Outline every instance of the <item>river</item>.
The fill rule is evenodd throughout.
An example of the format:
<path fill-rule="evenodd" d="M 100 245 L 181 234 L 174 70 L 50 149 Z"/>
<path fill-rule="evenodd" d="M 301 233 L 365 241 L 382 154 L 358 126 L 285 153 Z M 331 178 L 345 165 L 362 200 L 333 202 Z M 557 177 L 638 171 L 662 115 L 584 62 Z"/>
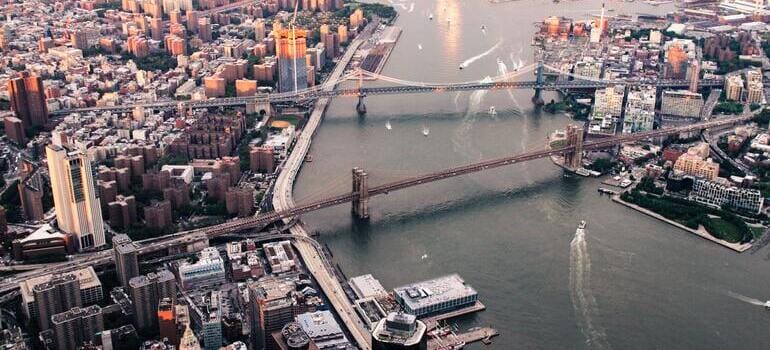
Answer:
<path fill-rule="evenodd" d="M 457 272 L 476 289 L 488 310 L 456 320 L 461 329 L 488 324 L 502 333 L 488 349 L 532 348 L 541 349 L 757 349 L 770 347 L 767 329 L 770 316 L 759 303 L 770 298 L 770 273 L 766 248 L 754 254 L 738 254 L 614 203 L 596 192 L 600 180 L 569 178 L 547 160 L 535 161 L 416 187 L 372 199 L 370 223 L 354 223 L 348 206 L 333 207 L 302 216 L 309 229 L 322 233 L 318 238 L 329 246 L 336 260 L 349 277 L 371 272 L 387 288 Z M 544 147 L 546 135 L 570 122 L 566 116 L 535 112 L 530 102 L 531 91 L 492 91 L 367 97 L 368 114 L 361 120 L 355 113 L 355 99 L 340 98 L 333 101 L 310 149 L 314 162 L 304 164 L 295 187 L 296 203 L 350 190 L 350 169 L 357 165 L 367 170 L 374 185 L 434 170 Z M 500 73 L 499 57 L 508 70 L 514 65 L 531 63 L 532 23 L 552 14 L 584 18 L 587 11 L 599 12 L 601 0 L 556 3 L 530 0 L 494 4 L 481 0 L 428 0 L 402 2 L 397 23 L 404 31 L 382 74 L 406 80 L 433 82 L 473 81 Z M 611 1 L 606 4 L 614 13 L 662 13 L 673 7 Z M 576 236 L 575 229 L 580 219 L 589 222 L 587 234 Z M 497 115 L 489 115 L 489 106 L 496 106 Z"/>

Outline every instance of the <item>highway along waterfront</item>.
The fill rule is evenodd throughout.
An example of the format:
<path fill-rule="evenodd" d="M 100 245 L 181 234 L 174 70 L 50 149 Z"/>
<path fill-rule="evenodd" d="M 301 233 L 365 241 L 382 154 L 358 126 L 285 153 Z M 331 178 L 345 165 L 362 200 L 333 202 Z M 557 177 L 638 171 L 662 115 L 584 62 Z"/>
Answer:
<path fill-rule="evenodd" d="M 501 332 L 489 349 L 529 348 L 556 349 L 612 348 L 617 349 L 757 349 L 770 347 L 770 335 L 766 331 L 770 315 L 753 301 L 770 299 L 769 250 L 738 254 L 598 196 L 599 179 L 567 178 L 547 158 L 408 189 L 372 199 L 370 223 L 354 222 L 346 205 L 303 215 L 307 230 L 320 232 L 319 240 L 327 244 L 345 273 L 350 277 L 371 272 L 387 288 L 457 272 L 476 289 L 488 310 L 456 320 L 461 329 L 490 325 Z M 530 103 L 531 91 L 517 90 L 366 97 L 367 113 L 361 120 L 355 113 L 356 99 L 333 99 L 309 149 L 314 161 L 303 165 L 295 185 L 294 201 L 298 203 L 350 191 L 350 169 L 356 165 L 368 171 L 372 186 L 418 174 L 543 147 L 547 134 L 568 124 L 568 116 L 535 112 Z M 482 1 L 416 1 L 413 11 L 407 1 L 396 23 L 404 30 L 382 73 L 407 80 L 431 82 L 457 82 L 477 80 L 532 63 L 531 42 L 533 23 L 553 14 L 579 18 L 587 12 L 598 13 L 600 0 L 555 3 L 530 0 L 501 3 Z M 664 13 L 673 5 L 652 6 L 637 2 L 608 2 L 613 14 Z M 586 232 L 574 245 L 575 227 L 581 219 L 590 223 Z M 370 86 L 390 84 L 366 82 Z M 488 113 L 493 105 L 497 114 Z"/>

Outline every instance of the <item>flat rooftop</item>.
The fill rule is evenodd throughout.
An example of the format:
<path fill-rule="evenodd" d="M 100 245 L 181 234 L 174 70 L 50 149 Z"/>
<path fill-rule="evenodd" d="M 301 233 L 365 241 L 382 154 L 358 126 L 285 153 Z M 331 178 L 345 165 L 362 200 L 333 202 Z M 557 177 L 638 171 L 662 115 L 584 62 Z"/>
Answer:
<path fill-rule="evenodd" d="M 477 291 L 470 286 L 457 274 L 449 275 L 396 288 L 393 290 L 399 297 L 414 310 L 424 307 L 445 302 L 478 295 Z"/>
<path fill-rule="evenodd" d="M 79 282 L 81 290 L 97 287 L 101 287 L 101 283 L 92 266 L 90 266 L 72 272 L 70 273 L 75 275 Z M 31 278 L 23 282 L 19 285 L 22 298 L 24 302 L 30 302 L 34 300 L 34 296 L 32 292 L 32 288 L 37 285 L 47 282 L 54 276 L 54 273 L 42 276 Z"/>

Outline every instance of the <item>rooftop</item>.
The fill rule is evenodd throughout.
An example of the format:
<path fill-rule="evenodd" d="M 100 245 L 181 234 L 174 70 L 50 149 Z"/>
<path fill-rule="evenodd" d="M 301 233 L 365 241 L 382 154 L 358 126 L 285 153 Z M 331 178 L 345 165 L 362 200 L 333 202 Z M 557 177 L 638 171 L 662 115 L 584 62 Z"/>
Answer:
<path fill-rule="evenodd" d="M 445 276 L 400 287 L 394 289 L 394 292 L 410 306 L 413 310 L 427 306 L 467 297 L 468 296 L 477 295 L 477 291 L 470 286 L 457 274 L 453 274 Z"/>

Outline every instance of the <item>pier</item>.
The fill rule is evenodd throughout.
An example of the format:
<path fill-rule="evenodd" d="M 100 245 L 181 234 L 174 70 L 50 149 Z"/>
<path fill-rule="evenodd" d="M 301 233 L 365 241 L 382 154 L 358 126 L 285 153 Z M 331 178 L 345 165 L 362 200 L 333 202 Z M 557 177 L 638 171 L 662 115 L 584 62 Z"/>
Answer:
<path fill-rule="evenodd" d="M 447 320 L 456 317 L 484 310 L 486 308 L 484 304 L 477 300 L 473 305 L 455 310 L 435 316 L 424 318 L 421 320 L 427 325 L 428 331 L 437 327 L 439 322 Z"/>
<path fill-rule="evenodd" d="M 487 345 L 492 343 L 492 338 L 499 335 L 499 333 L 496 329 L 489 327 L 478 327 L 467 330 L 467 332 L 457 333 L 453 333 L 443 337 L 429 339 L 428 344 L 428 350 L 436 350 L 451 349 L 456 345 L 463 345 L 475 342 L 480 341 Z"/>

